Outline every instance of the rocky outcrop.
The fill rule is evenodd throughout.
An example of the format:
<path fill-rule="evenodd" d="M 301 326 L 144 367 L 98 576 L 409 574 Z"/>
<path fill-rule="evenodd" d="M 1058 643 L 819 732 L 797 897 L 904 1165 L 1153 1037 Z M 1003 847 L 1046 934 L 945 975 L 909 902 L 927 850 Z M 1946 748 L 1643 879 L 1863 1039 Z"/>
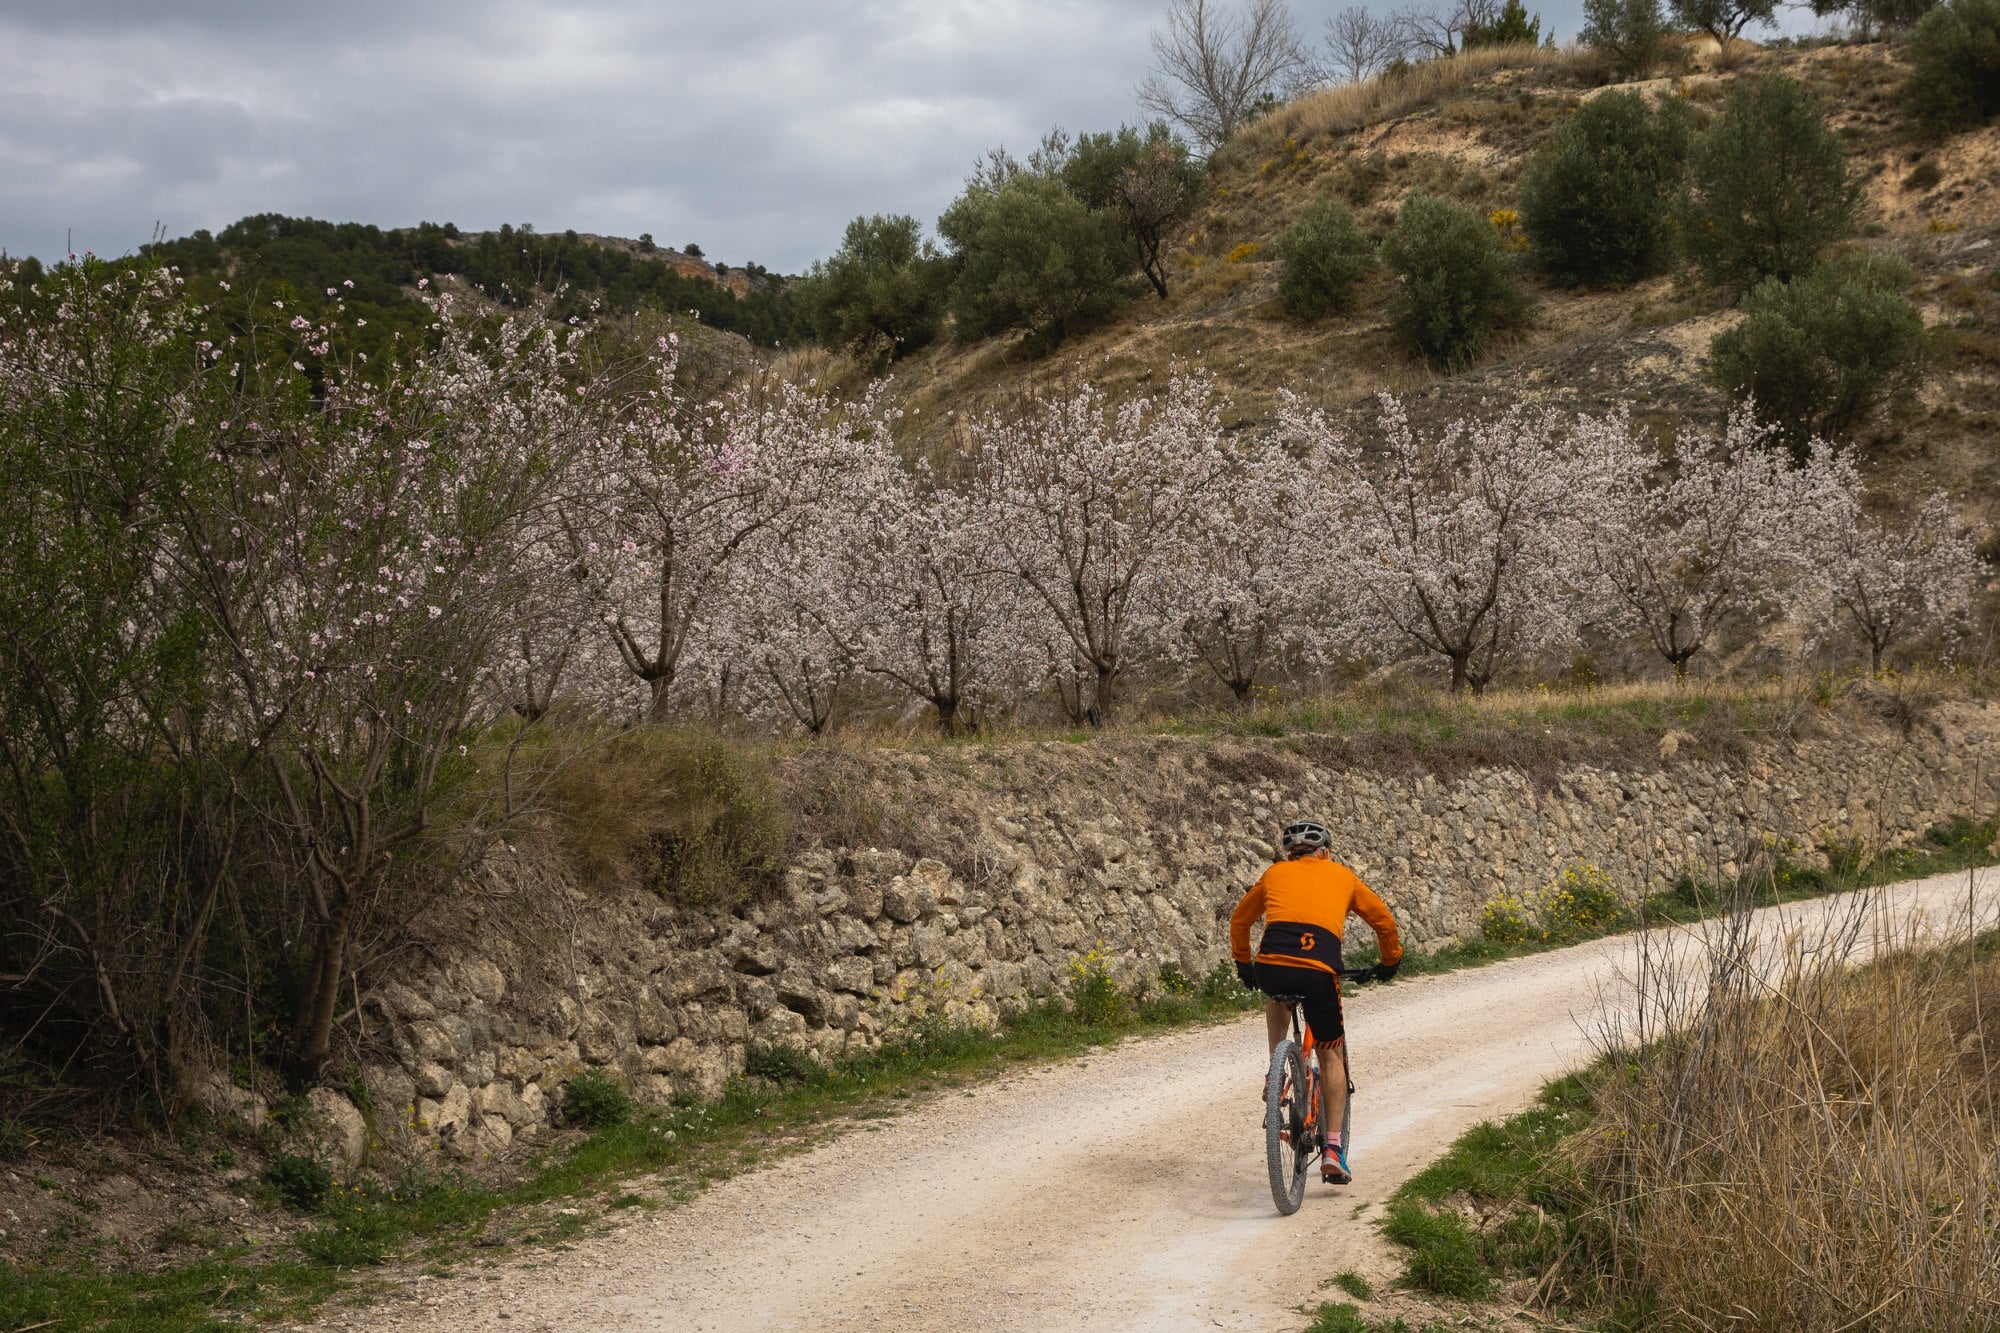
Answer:
<path fill-rule="evenodd" d="M 787 1045 L 830 1053 L 868 1047 L 918 1013 L 982 1015 L 1057 987 L 1070 960 L 1100 944 L 1120 981 L 1143 985 L 1167 967 L 1196 978 L 1227 957 L 1227 913 L 1271 856 L 1276 827 L 1295 812 L 1314 812 L 1337 828 L 1345 859 L 1388 899 L 1417 949 L 1473 932 L 1488 899 L 1536 887 L 1575 862 L 1590 862 L 1634 894 L 1663 886 L 1684 869 L 1721 879 L 1775 837 L 1808 854 L 1834 842 L 1897 846 L 1956 813 L 1989 814 L 2000 800 L 2000 708 L 1951 704 L 1904 725 L 1849 712 L 1805 740 L 1755 745 L 1736 760 L 1706 758 L 1684 733 L 1662 735 L 1657 764 L 1570 768 L 1538 780 L 1511 768 L 1391 775 L 1342 767 L 1335 744 L 1147 738 L 883 752 L 844 774 L 884 810 L 921 810 L 904 845 L 819 847 L 796 856 L 776 891 L 737 911 L 678 911 L 636 886 L 575 885 L 468 897 L 434 925 L 429 966 L 381 981 L 363 997 L 361 1037 L 375 1054 L 363 1069 L 376 1145 L 474 1158 L 503 1153 L 547 1126 L 564 1081 L 582 1068 L 605 1068 L 643 1100 L 715 1095 L 758 1045 Z"/>

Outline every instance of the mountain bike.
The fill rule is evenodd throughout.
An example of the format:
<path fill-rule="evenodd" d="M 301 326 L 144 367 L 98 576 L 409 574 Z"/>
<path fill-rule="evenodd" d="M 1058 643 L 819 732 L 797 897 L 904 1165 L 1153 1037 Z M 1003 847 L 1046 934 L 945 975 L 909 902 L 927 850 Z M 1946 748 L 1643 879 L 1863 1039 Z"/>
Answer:
<path fill-rule="evenodd" d="M 1301 1011 L 1302 997 L 1271 993 L 1269 998 L 1289 1007 L 1292 1033 L 1274 1048 L 1266 1081 L 1264 1125 L 1268 1171 L 1273 1200 L 1281 1215 L 1292 1215 L 1302 1204 L 1310 1168 L 1324 1153 L 1321 1082 L 1314 1036 Z M 1342 1046 L 1342 1063 L 1348 1091 L 1342 1120 L 1342 1142 L 1351 1150 L 1351 1119 L 1354 1091 L 1347 1043 Z M 1340 981 L 1363 985 L 1373 978 L 1372 969 L 1340 969 Z"/>

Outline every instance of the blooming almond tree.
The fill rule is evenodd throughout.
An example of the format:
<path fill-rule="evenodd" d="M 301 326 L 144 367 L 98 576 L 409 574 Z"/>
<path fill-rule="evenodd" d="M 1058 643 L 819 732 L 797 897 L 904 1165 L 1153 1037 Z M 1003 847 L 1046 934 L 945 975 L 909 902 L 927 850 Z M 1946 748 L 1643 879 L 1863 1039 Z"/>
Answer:
<path fill-rule="evenodd" d="M 1963 612 L 1969 604 L 1980 564 L 1973 545 L 1942 492 L 1933 492 L 1908 517 L 1890 518 L 1863 513 L 1859 471 L 1852 454 L 1819 443 L 1805 470 L 1807 486 L 1818 498 L 1801 563 L 1802 575 L 1793 611 L 1813 641 L 1830 636 L 1838 619 L 1845 618 L 1869 646 L 1871 672 L 1880 673 L 1888 649 Z"/>
<path fill-rule="evenodd" d="M 1719 625 L 1769 606 L 1780 584 L 1805 554 L 1801 544 L 1812 529 L 1811 488 L 1776 443 L 1774 427 L 1760 426 L 1745 408 L 1733 413 L 1720 441 L 1692 430 L 1681 431 L 1664 461 L 1624 414 L 1577 423 L 1577 445 L 1601 457 L 1604 487 L 1595 502 L 1577 506 L 1592 566 L 1621 624 L 1641 630 L 1679 679 L 1687 677 L 1689 660 L 1705 649 Z"/>
<path fill-rule="evenodd" d="M 1432 436 L 1419 435 L 1396 399 L 1382 398 L 1382 451 L 1333 481 L 1345 523 L 1328 558 L 1388 633 L 1447 659 L 1453 691 L 1483 692 L 1503 659 L 1512 652 L 1559 645 L 1573 639 L 1586 608 L 1587 554 L 1578 513 L 1602 492 L 1604 462 L 1576 446 L 1553 411 L 1518 406 L 1487 422 L 1457 422 Z M 1331 434 L 1323 419 L 1288 407 L 1283 430 L 1303 442 L 1325 441 Z"/>
<path fill-rule="evenodd" d="M 703 648 L 713 680 L 736 685 L 741 707 L 753 715 L 781 719 L 816 737 L 830 728 L 843 689 L 861 669 L 865 627 L 874 610 L 871 590 L 860 570 L 878 502 L 880 474 L 898 471 L 883 429 L 859 433 L 853 465 L 822 476 L 825 488 L 751 540 L 730 571 L 713 630 Z"/>
<path fill-rule="evenodd" d="M 211 590 L 211 631 L 228 651 L 247 742 L 265 754 L 275 796 L 261 812 L 303 896 L 309 962 L 287 1059 L 302 1075 L 316 1072 L 328 1058 L 337 994 L 355 969 L 349 953 L 360 936 L 385 924 L 379 917 L 400 867 L 413 859 L 481 712 L 487 666 L 517 633 L 524 593 L 538 572 L 521 562 L 527 534 L 551 505 L 548 486 L 556 458 L 579 442 L 584 422 L 565 379 L 567 347 L 536 321 L 505 321 L 492 331 L 437 301 L 439 346 L 415 352 L 379 385 L 335 363 L 335 328 L 299 328 L 305 354 L 327 358 L 321 402 L 284 420 L 290 439 L 244 455 L 236 472 L 235 501 L 190 560 Z"/>
<path fill-rule="evenodd" d="M 1337 519 L 1325 510 L 1325 476 L 1351 460 L 1325 447 L 1296 459 L 1274 440 L 1247 449 L 1172 537 L 1171 579 L 1156 580 L 1148 600 L 1172 652 L 1199 660 L 1243 704 L 1262 675 L 1279 660 L 1314 662 L 1357 648 L 1361 622 L 1340 600 L 1324 569 L 1325 548 Z"/>
<path fill-rule="evenodd" d="M 1027 588 L 1090 670 L 1092 696 L 1084 715 L 1101 721 L 1129 649 L 1128 639 L 1151 582 L 1175 576 L 1167 564 L 1179 532 L 1209 500 L 1229 462 L 1219 448 L 1220 425 L 1207 376 L 1178 371 L 1160 400 L 1139 396 L 1114 409 L 1099 390 L 1087 386 L 1065 397 L 1037 398 L 1013 416 L 988 416 L 972 428 L 979 462 L 979 496 L 1000 562 Z"/>
<path fill-rule="evenodd" d="M 939 729 L 948 735 L 976 725 L 983 711 L 1020 693 L 1036 677 L 1035 610 L 1018 580 L 1009 575 L 993 529 L 964 494 L 937 484 L 928 466 L 920 465 L 913 474 L 898 468 L 876 474 L 883 486 L 869 509 L 875 518 L 852 553 L 853 573 L 865 589 L 870 612 L 861 622 L 862 658 L 869 671 L 887 678 L 934 708 Z"/>
<path fill-rule="evenodd" d="M 717 607 L 735 562 L 775 525 L 799 514 L 855 459 L 857 449 L 841 422 L 875 416 L 872 402 L 845 408 L 790 384 L 753 382 L 692 413 L 677 398 L 672 340 L 663 340 L 648 370 L 649 384 L 576 461 L 566 524 L 573 561 L 590 586 L 623 667 L 647 690 L 646 714 L 655 722 L 668 716 L 682 663 L 718 625 Z"/>

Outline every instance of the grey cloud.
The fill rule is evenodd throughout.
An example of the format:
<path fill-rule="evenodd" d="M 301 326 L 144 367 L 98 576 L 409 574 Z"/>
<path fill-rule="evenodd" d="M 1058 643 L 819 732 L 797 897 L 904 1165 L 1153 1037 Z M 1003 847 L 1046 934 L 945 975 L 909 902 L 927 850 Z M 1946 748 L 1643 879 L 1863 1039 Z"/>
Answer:
<path fill-rule="evenodd" d="M 268 211 L 401 226 L 426 218 L 478 229 L 509 222 L 700 243 L 714 257 L 796 272 L 834 247 L 847 220 L 860 213 L 903 212 L 935 220 L 982 152 L 1001 143 L 1023 151 L 1052 125 L 1096 130 L 1139 118 L 1130 93 L 1151 62 L 1147 39 L 1167 0 L 775 0 L 637 5 L 601 0 L 502 0 L 474 5 L 375 0 L 303 5 L 227 0 L 75 0 L 0 17 L 0 248 L 55 258 L 67 229 L 101 253 L 123 252 L 145 239 L 157 221 L 173 235 Z M 1312 34 L 1345 0 L 1296 0 L 1300 25 Z M 1539 9 L 1563 34 L 1574 32 L 1576 0 Z"/>

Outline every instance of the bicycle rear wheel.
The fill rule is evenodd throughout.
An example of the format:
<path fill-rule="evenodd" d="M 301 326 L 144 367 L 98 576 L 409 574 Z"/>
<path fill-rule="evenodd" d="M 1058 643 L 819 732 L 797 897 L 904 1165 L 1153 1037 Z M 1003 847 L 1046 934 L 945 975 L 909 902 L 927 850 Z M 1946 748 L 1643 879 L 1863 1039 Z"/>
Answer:
<path fill-rule="evenodd" d="M 1305 1142 L 1307 1082 L 1299 1043 L 1288 1036 L 1273 1051 L 1266 1084 L 1265 1131 L 1268 1174 L 1273 1200 L 1281 1215 L 1291 1215 L 1301 1206 L 1306 1188 L 1306 1167 L 1312 1149 Z"/>

